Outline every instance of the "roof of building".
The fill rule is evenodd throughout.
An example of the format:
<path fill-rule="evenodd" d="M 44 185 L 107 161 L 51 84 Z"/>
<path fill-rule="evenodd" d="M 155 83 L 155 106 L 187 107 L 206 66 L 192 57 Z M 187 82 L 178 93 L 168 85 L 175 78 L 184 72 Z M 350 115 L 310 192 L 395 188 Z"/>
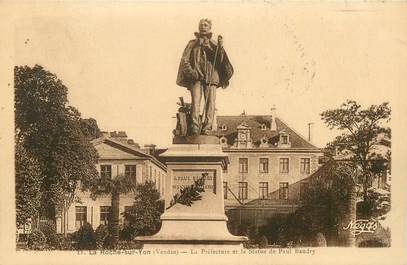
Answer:
<path fill-rule="evenodd" d="M 259 146 L 261 140 L 264 136 L 270 145 L 270 148 L 277 148 L 276 145 L 279 140 L 279 132 L 285 131 L 290 137 L 291 148 L 310 149 L 319 149 L 317 147 L 308 141 L 302 136 L 291 128 L 278 117 L 275 118 L 276 130 L 270 130 L 273 120 L 271 115 L 240 115 L 236 116 L 217 116 L 217 127 L 216 135 L 220 137 L 226 137 L 228 145 L 232 146 L 237 138 L 237 127 L 242 124 L 246 124 L 250 129 L 250 134 L 252 141 L 255 146 Z M 226 126 L 225 130 L 221 129 L 224 125 Z"/>
<path fill-rule="evenodd" d="M 165 170 L 167 169 L 166 166 L 153 155 L 151 155 L 142 150 L 138 147 L 132 144 L 129 144 L 125 142 L 115 139 L 106 135 L 105 135 L 93 140 L 92 143 L 95 146 L 103 143 L 108 144 L 121 150 L 135 155 L 150 160 L 158 166 Z"/>

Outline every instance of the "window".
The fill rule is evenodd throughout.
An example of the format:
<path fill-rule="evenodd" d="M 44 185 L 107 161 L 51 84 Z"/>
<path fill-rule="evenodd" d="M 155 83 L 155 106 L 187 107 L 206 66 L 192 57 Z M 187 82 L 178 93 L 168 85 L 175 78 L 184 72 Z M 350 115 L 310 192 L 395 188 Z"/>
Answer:
<path fill-rule="evenodd" d="M 239 190 L 238 195 L 239 199 L 244 200 L 248 198 L 248 183 L 246 182 L 239 182 Z"/>
<path fill-rule="evenodd" d="M 248 173 L 248 158 L 239 158 L 239 173 Z"/>
<path fill-rule="evenodd" d="M 262 173 L 268 173 L 268 171 L 269 159 L 267 158 L 260 158 L 259 163 L 259 172 Z"/>
<path fill-rule="evenodd" d="M 305 197 L 309 189 L 309 183 L 307 182 L 304 182 L 300 183 L 300 198 L 302 201 Z"/>
<path fill-rule="evenodd" d="M 109 221 L 110 217 L 111 210 L 111 206 L 100 206 L 100 224 L 107 225 Z"/>
<path fill-rule="evenodd" d="M 75 225 L 77 229 L 78 229 L 87 222 L 87 207 L 85 206 L 76 206 L 75 209 Z"/>
<path fill-rule="evenodd" d="M 135 178 L 136 176 L 136 165 L 125 165 L 125 175 L 126 177 Z"/>
<path fill-rule="evenodd" d="M 287 200 L 288 198 L 288 182 L 280 182 L 279 187 L 279 199 L 283 200 Z"/>
<path fill-rule="evenodd" d="M 227 130 L 227 125 L 223 124 L 221 128 L 224 132 L 225 131 Z"/>
<path fill-rule="evenodd" d="M 262 199 L 267 199 L 268 197 L 268 182 L 259 182 L 259 198 Z"/>
<path fill-rule="evenodd" d="M 288 173 L 289 171 L 289 159 L 287 158 L 280 158 L 280 165 L 279 169 L 280 173 Z"/>
<path fill-rule="evenodd" d="M 223 187 L 224 199 L 227 199 L 228 191 L 228 186 L 227 182 L 224 181 L 223 183 Z"/>
<path fill-rule="evenodd" d="M 110 165 L 101 165 L 101 178 L 104 179 L 111 179 L 112 175 L 112 166 Z"/>
<path fill-rule="evenodd" d="M 288 135 L 283 135 L 282 134 L 281 139 L 282 144 L 288 144 Z"/>
<path fill-rule="evenodd" d="M 261 125 L 261 130 L 266 130 L 267 128 L 268 127 L 264 124 Z"/>
<path fill-rule="evenodd" d="M 301 158 L 300 161 L 300 173 L 303 174 L 310 174 L 310 158 Z"/>

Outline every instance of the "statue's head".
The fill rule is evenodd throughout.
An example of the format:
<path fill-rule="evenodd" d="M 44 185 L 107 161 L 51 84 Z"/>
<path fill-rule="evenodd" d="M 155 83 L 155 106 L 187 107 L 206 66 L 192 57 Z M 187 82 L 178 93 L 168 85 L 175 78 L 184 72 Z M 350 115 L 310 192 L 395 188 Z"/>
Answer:
<path fill-rule="evenodd" d="M 199 32 L 202 34 L 207 34 L 211 32 L 212 23 L 210 19 L 206 18 L 204 18 L 199 21 Z"/>

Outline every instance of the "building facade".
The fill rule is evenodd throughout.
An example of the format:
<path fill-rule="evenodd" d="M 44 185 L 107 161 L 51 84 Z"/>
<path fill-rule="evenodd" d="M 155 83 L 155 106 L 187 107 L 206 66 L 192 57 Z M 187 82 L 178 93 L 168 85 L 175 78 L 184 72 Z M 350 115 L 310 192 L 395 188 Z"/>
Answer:
<path fill-rule="evenodd" d="M 319 158 L 323 155 L 322 151 L 296 132 L 273 113 L 269 115 L 248 115 L 244 114 L 237 116 L 217 116 L 216 134 L 219 138 L 224 151 L 228 154 L 230 163 L 224 173 L 224 194 L 226 211 L 230 219 L 241 223 L 251 220 L 259 225 L 267 220 L 271 215 L 288 213 L 296 209 L 300 204 L 302 195 L 306 192 L 309 185 L 307 178 L 313 174 L 319 167 Z"/>
<path fill-rule="evenodd" d="M 301 197 L 307 190 L 310 184 L 308 178 L 320 168 L 319 160 L 323 155 L 322 151 L 291 128 L 273 113 L 269 115 L 249 115 L 243 114 L 235 116 L 217 116 L 214 134 L 218 136 L 224 152 L 228 154 L 229 163 L 223 174 L 223 183 L 225 203 L 225 210 L 230 220 L 241 223 L 248 221 L 261 225 L 272 215 L 289 213 L 297 209 L 301 202 Z M 137 183 L 142 183 L 148 180 L 155 181 L 157 189 L 163 198 L 166 174 L 166 166 L 158 160 L 160 151 L 155 149 L 154 145 L 149 145 L 142 148 L 127 137 L 124 132 L 113 132 L 93 141 L 95 147 L 99 155 L 99 159 L 96 167 L 101 177 L 113 178 L 120 174 L 127 175 L 136 179 Z M 91 198 L 89 193 L 78 192 L 77 196 L 81 200 L 72 204 L 59 220 L 60 231 L 74 232 L 85 222 L 89 222 L 95 230 L 101 224 L 107 224 L 111 205 L 111 200 L 109 195 L 98 197 L 95 201 Z M 125 207 L 133 204 L 134 194 L 123 194 L 120 199 L 120 212 L 124 211 Z"/>
<path fill-rule="evenodd" d="M 135 179 L 137 183 L 143 183 L 146 181 L 152 181 L 156 183 L 156 188 L 160 193 L 162 198 L 164 198 L 164 193 L 166 170 L 166 166 L 156 159 L 154 155 L 155 150 L 153 145 L 149 145 L 142 149 L 135 143 L 131 139 L 127 139 L 125 132 L 113 132 L 105 134 L 100 138 L 93 140 L 93 144 L 98 153 L 99 157 L 96 167 L 101 178 L 114 178 L 119 175 L 123 175 Z M 58 232 L 65 233 L 71 233 L 76 231 L 86 222 L 90 223 L 95 230 L 99 225 L 108 223 L 111 210 L 111 195 L 98 196 L 94 201 L 91 197 L 89 192 L 78 191 L 76 194 L 76 199 L 57 220 L 57 224 Z M 120 212 L 124 212 L 126 207 L 133 205 L 135 194 L 131 191 L 129 194 L 120 194 Z"/>

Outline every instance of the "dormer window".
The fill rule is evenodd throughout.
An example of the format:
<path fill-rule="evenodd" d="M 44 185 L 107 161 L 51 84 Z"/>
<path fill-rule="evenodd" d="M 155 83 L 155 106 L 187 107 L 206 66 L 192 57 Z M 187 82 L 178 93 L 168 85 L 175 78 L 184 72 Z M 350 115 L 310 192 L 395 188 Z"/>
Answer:
<path fill-rule="evenodd" d="M 290 147 L 291 143 L 290 142 L 290 136 L 285 130 L 281 130 L 283 131 L 280 131 L 279 136 L 279 141 L 278 146 L 283 147 Z"/>
<path fill-rule="evenodd" d="M 266 130 L 267 128 L 266 124 L 261 124 L 261 130 Z"/>
<path fill-rule="evenodd" d="M 222 131 L 226 131 L 227 129 L 227 125 L 223 124 L 221 127 L 221 129 Z"/>
<path fill-rule="evenodd" d="M 237 136 L 238 148 L 251 148 L 252 146 L 252 140 L 250 134 L 250 127 L 244 121 L 238 126 L 237 127 Z"/>

